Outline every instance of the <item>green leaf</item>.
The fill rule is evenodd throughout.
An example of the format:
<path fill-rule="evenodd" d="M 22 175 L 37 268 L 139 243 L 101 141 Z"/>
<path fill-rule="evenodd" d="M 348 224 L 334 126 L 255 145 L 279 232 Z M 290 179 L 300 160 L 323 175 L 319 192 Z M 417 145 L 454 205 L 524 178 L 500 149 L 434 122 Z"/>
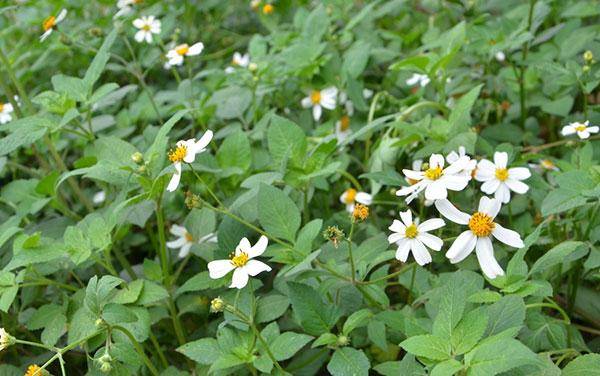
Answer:
<path fill-rule="evenodd" d="M 454 359 L 450 359 L 443 362 L 436 364 L 432 370 L 430 376 L 451 376 L 455 374 L 463 368 L 462 364 L 458 361 Z"/>
<path fill-rule="evenodd" d="M 372 320 L 368 323 L 367 328 L 368 338 L 377 346 L 383 351 L 387 351 L 388 347 L 386 336 L 386 328 L 384 323 L 380 321 L 376 320 Z"/>
<path fill-rule="evenodd" d="M 470 113 L 472 108 L 480 93 L 483 84 L 481 84 L 472 89 L 466 94 L 459 99 L 452 111 L 449 118 L 450 130 L 450 134 L 456 134 L 467 131 L 471 124 L 471 118 Z"/>
<path fill-rule="evenodd" d="M 372 312 L 366 308 L 352 313 L 345 321 L 343 326 L 342 333 L 347 336 L 355 329 L 363 326 L 367 324 L 368 320 L 372 318 L 373 316 Z"/>
<path fill-rule="evenodd" d="M 343 347 L 335 351 L 327 366 L 327 370 L 334 376 L 368 376 L 370 366 L 370 362 L 364 353 L 360 350 L 348 347 Z"/>
<path fill-rule="evenodd" d="M 224 279 L 213 279 L 209 277 L 208 271 L 202 271 L 189 279 L 180 287 L 176 290 L 176 296 L 187 292 L 200 291 L 208 289 L 215 289 L 224 286 Z"/>
<path fill-rule="evenodd" d="M 79 102 L 84 102 L 87 98 L 88 92 L 88 88 L 85 82 L 81 78 L 74 77 L 58 74 L 59 75 L 54 75 L 51 79 L 53 87 L 56 92 L 67 94 L 71 98 Z"/>
<path fill-rule="evenodd" d="M 319 293 L 311 287 L 307 285 L 295 282 L 288 282 L 289 290 L 289 294 L 293 310 L 300 324 L 308 334 L 317 336 L 329 331 L 337 321 L 341 315 L 337 306 L 324 303 Z"/>
<path fill-rule="evenodd" d="M 199 364 L 208 365 L 212 364 L 215 360 L 221 356 L 221 352 L 217 340 L 213 338 L 202 338 L 202 339 L 184 344 L 176 350 L 191 359 L 199 363 Z"/>
<path fill-rule="evenodd" d="M 158 174 L 163 167 L 165 159 L 167 161 L 166 152 L 168 139 L 168 135 L 177 122 L 189 111 L 187 110 L 180 110 L 173 115 L 168 121 L 164 123 L 156 135 L 154 141 L 144 154 L 144 160 L 148 161 L 148 167 L 152 175 Z"/>
<path fill-rule="evenodd" d="M 275 166 L 280 167 L 288 162 L 286 161 L 290 159 L 300 165 L 306 154 L 307 143 L 304 131 L 297 125 L 291 121 L 276 115 L 272 115 L 270 125 L 267 131 L 267 138 L 268 148 Z"/>
<path fill-rule="evenodd" d="M 245 172 L 250 168 L 252 159 L 251 152 L 250 142 L 244 131 L 238 130 L 228 136 L 221 145 L 216 155 L 217 160 L 221 168 L 225 170 L 224 175 L 227 176 L 235 174 L 241 174 Z"/>
<path fill-rule="evenodd" d="M 377 365 L 372 368 L 382 375 L 387 376 L 397 376 L 401 375 L 420 376 L 426 376 L 427 373 L 423 367 L 417 362 L 412 354 L 406 354 L 401 361 L 395 361 L 385 362 Z"/>
<path fill-rule="evenodd" d="M 547 216 L 569 210 L 586 204 L 587 202 L 586 198 L 577 191 L 563 188 L 558 188 L 549 192 L 542 203 L 541 210 L 543 216 Z"/>
<path fill-rule="evenodd" d="M 596 376 L 600 375 L 600 354 L 587 354 L 578 357 L 571 361 L 567 365 L 562 372 L 562 376 Z"/>
<path fill-rule="evenodd" d="M 417 356 L 424 357 L 434 360 L 445 360 L 450 358 L 451 348 L 449 341 L 429 334 L 421 335 L 411 337 L 400 343 L 400 346 L 408 352 Z"/>
<path fill-rule="evenodd" d="M 467 371 L 467 375 L 472 376 L 492 376 L 526 364 L 531 364 L 536 362 L 536 356 L 530 349 L 517 340 L 500 336 L 488 338 L 484 341 L 465 356 L 465 362 L 468 366 Z"/>
<path fill-rule="evenodd" d="M 258 213 L 258 218 L 261 225 L 270 235 L 284 239 L 293 242 L 296 236 L 296 232 L 300 225 L 301 219 L 299 210 L 295 203 L 284 193 L 280 190 L 274 187 L 265 184 L 261 184 L 258 195 L 258 204 L 260 209 Z"/>
<path fill-rule="evenodd" d="M 311 347 L 313 348 L 326 345 L 333 345 L 337 343 L 338 338 L 335 334 L 329 333 L 325 333 L 320 336 L 312 343 Z"/>
<path fill-rule="evenodd" d="M 587 253 L 587 247 L 583 242 L 577 241 L 566 241 L 557 245 L 544 254 L 543 256 L 536 260 L 529 273 L 530 276 L 536 273 L 541 273 L 547 270 L 551 267 L 567 261 L 572 261 L 584 257 Z M 580 252 L 575 252 L 581 250 Z"/>
<path fill-rule="evenodd" d="M 526 310 L 525 304 L 522 298 L 512 295 L 502 297 L 498 302 L 496 302 L 488 307 L 488 314 L 489 320 L 486 331 L 486 336 L 492 336 L 510 328 L 518 328 L 522 327 L 525 318 Z"/>
<path fill-rule="evenodd" d="M 118 33 L 118 29 L 114 27 L 106 37 L 87 70 L 83 79 L 87 89 L 91 91 L 95 83 L 99 78 L 105 67 L 110 57 L 110 50 L 115 40 Z"/>
<path fill-rule="evenodd" d="M 290 302 L 287 296 L 276 294 L 268 295 L 260 298 L 257 305 L 255 321 L 258 323 L 268 322 L 276 319 L 283 315 L 289 306 Z"/>
<path fill-rule="evenodd" d="M 313 337 L 305 334 L 296 333 L 292 332 L 285 332 L 278 336 L 269 346 L 275 359 L 279 361 L 282 361 L 290 358 L 309 342 L 313 339 Z"/>
<path fill-rule="evenodd" d="M 36 141 L 44 136 L 47 131 L 47 129 L 39 127 L 30 127 L 26 128 L 19 128 L 12 132 L 8 135 L 0 138 L 0 157 L 8 154 L 22 146 L 27 146 L 32 144 Z"/>
<path fill-rule="evenodd" d="M 216 116 L 221 119 L 234 119 L 243 117 L 244 113 L 252 101 L 252 93 L 248 88 L 236 86 L 235 85 L 226 87 L 215 92 L 207 104 L 216 105 Z"/>
<path fill-rule="evenodd" d="M 343 71 L 347 73 L 349 77 L 353 78 L 357 78 L 363 72 L 367 65 L 369 59 L 370 53 L 370 44 L 363 40 L 358 40 L 345 52 L 342 67 Z"/>
<path fill-rule="evenodd" d="M 454 354 L 463 354 L 469 351 L 479 342 L 487 328 L 488 320 L 488 314 L 484 306 L 467 313 L 457 326 L 453 332 L 451 341 Z"/>
<path fill-rule="evenodd" d="M 452 278 L 443 288 L 441 294 L 441 299 L 439 304 L 438 312 L 433 323 L 432 333 L 436 336 L 440 338 L 450 339 L 453 335 L 453 330 L 461 319 L 465 308 L 466 300 L 466 292 L 459 284 L 459 280 L 456 278 Z"/>
<path fill-rule="evenodd" d="M 120 304 L 112 303 L 108 303 L 103 309 L 102 316 L 105 321 L 111 325 L 119 325 L 125 323 L 129 323 L 137 321 L 137 316 L 129 309 L 125 306 Z"/>

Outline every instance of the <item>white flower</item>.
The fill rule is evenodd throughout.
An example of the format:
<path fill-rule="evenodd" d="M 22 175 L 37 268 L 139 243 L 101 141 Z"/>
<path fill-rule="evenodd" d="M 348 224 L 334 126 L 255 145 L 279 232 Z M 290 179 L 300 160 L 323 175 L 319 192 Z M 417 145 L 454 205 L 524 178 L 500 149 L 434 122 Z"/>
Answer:
<path fill-rule="evenodd" d="M 101 190 L 94 194 L 93 199 L 92 197 L 92 202 L 97 205 L 101 204 L 105 201 L 106 197 L 106 194 L 104 190 Z"/>
<path fill-rule="evenodd" d="M 486 159 L 482 159 L 478 164 L 475 174 L 475 179 L 483 183 L 480 189 L 485 193 L 490 195 L 493 193 L 495 198 L 502 203 L 508 203 L 511 197 L 510 190 L 523 195 L 529 188 L 526 184 L 521 181 L 530 178 L 531 174 L 528 168 L 524 167 L 507 168 L 508 153 L 504 152 L 494 152 L 494 163 Z"/>
<path fill-rule="evenodd" d="M 338 92 L 337 88 L 333 87 L 329 87 L 320 91 L 318 90 L 313 90 L 310 95 L 301 100 L 301 104 L 304 108 L 308 108 L 312 107 L 313 117 L 316 122 L 320 119 L 322 112 L 322 108 L 326 109 L 331 110 L 335 109 L 336 105 L 336 99 Z"/>
<path fill-rule="evenodd" d="M 347 115 L 352 116 L 353 116 L 354 112 L 354 107 L 353 102 L 348 98 L 347 93 L 343 91 L 339 93 L 339 103 L 344 106 L 346 111 L 345 111 Z"/>
<path fill-rule="evenodd" d="M 424 74 L 422 74 L 414 73 L 407 81 L 406 79 L 406 84 L 410 86 L 413 86 L 417 84 L 421 86 L 422 87 L 424 87 L 429 84 L 430 80 L 428 76 Z"/>
<path fill-rule="evenodd" d="M 600 126 L 589 126 L 589 121 L 585 121 L 584 123 L 574 122 L 567 125 L 563 127 L 561 132 L 563 136 L 571 135 L 576 133 L 580 139 L 585 139 L 589 138 L 591 133 L 598 133 L 600 129 Z"/>
<path fill-rule="evenodd" d="M 532 169 L 536 171 L 537 173 L 542 174 L 546 171 L 560 171 L 560 169 L 556 166 L 552 160 L 548 159 L 540 159 L 538 163 L 529 163 L 528 166 Z"/>
<path fill-rule="evenodd" d="M 505 61 L 505 59 L 506 57 L 504 52 L 502 51 L 497 51 L 494 56 L 497 61 L 501 62 Z"/>
<path fill-rule="evenodd" d="M 483 272 L 488 278 L 492 279 L 505 274 L 493 255 L 492 237 L 512 247 L 521 248 L 524 244 L 519 234 L 512 230 L 507 229 L 493 221 L 500 210 L 501 204 L 499 200 L 483 196 L 480 200 L 478 210 L 471 215 L 460 211 L 447 200 L 437 200 L 435 206 L 442 215 L 451 221 L 463 225 L 468 225 L 469 229 L 459 235 L 446 253 L 446 257 L 454 264 L 464 260 L 475 248 L 478 261 Z"/>
<path fill-rule="evenodd" d="M 143 0 L 118 0 L 117 4 L 117 8 L 119 9 L 113 18 L 117 18 L 128 15 L 133 12 L 133 6 L 139 3 Z"/>
<path fill-rule="evenodd" d="M 207 130 L 201 138 L 197 141 L 194 139 L 182 140 L 178 141 L 175 149 L 170 151 L 168 155 L 169 160 L 173 163 L 176 171 L 173 175 L 167 187 L 167 191 L 172 192 L 176 190 L 180 182 L 181 174 L 182 162 L 189 163 L 193 163 L 196 155 L 205 151 L 207 146 L 212 139 L 213 135 L 213 131 Z"/>
<path fill-rule="evenodd" d="M 5 349 L 14 343 L 14 339 L 4 328 L 0 328 L 0 351 L 1 351 Z"/>
<path fill-rule="evenodd" d="M 355 188 L 350 188 L 343 192 L 343 193 L 340 197 L 340 202 L 346 205 L 346 210 L 350 213 L 352 213 L 354 209 L 355 203 L 358 203 L 369 206 L 372 202 L 372 195 L 365 192 L 358 192 Z"/>
<path fill-rule="evenodd" d="M 257 243 L 253 247 L 246 237 L 242 239 L 229 260 L 219 260 L 208 262 L 209 276 L 213 279 L 221 278 L 233 270 L 232 282 L 229 288 L 236 288 L 240 289 L 246 286 L 249 276 L 255 276 L 264 271 L 268 272 L 272 270 L 268 265 L 253 258 L 262 255 L 268 244 L 268 240 L 266 236 L 261 236 Z"/>
<path fill-rule="evenodd" d="M 44 32 L 40 37 L 40 41 L 44 42 L 43 41 L 49 37 L 59 23 L 63 21 L 67 14 L 67 9 L 62 9 L 57 16 L 50 16 L 45 19 L 42 25 Z"/>
<path fill-rule="evenodd" d="M 338 141 L 338 144 L 344 141 L 352 132 L 350 128 L 350 118 L 348 115 L 344 115 L 336 122 L 335 127 L 335 135 Z"/>
<path fill-rule="evenodd" d="M 217 243 L 217 237 L 215 233 L 210 233 L 206 235 L 201 237 L 197 242 L 194 242 L 193 236 L 187 231 L 185 227 L 173 224 L 170 229 L 171 234 L 178 237 L 176 240 L 170 241 L 166 243 L 167 247 L 174 249 L 179 249 L 178 257 L 183 258 L 188 255 L 193 244 L 210 243 Z"/>
<path fill-rule="evenodd" d="M 372 90 L 365 88 L 364 88 L 362 92 L 363 96 L 363 98 L 368 99 L 372 97 L 374 92 Z"/>
<path fill-rule="evenodd" d="M 406 262 L 410 251 L 418 264 L 422 266 L 433 261 L 426 247 L 439 252 L 444 242 L 439 237 L 429 234 L 428 231 L 436 230 L 444 226 L 445 222 L 439 218 L 430 219 L 420 224 L 412 219 L 412 214 L 409 209 L 404 212 L 400 212 L 401 221 L 395 219 L 389 229 L 394 233 L 388 236 L 388 241 L 390 244 L 394 243 L 398 246 L 395 257 L 402 262 Z"/>
<path fill-rule="evenodd" d="M 448 190 L 460 191 L 467 186 L 469 179 L 462 172 L 469 161 L 468 157 L 461 157 L 444 169 L 444 157 L 439 154 L 433 154 L 430 156 L 428 169 L 424 171 L 416 170 L 402 169 L 405 177 L 416 182 L 408 187 L 403 187 L 396 192 L 396 196 L 408 196 L 405 202 L 410 203 L 421 191 L 425 191 L 425 199 L 430 200 L 446 199 Z"/>
<path fill-rule="evenodd" d="M 236 67 L 249 68 L 250 64 L 250 57 L 248 53 L 247 53 L 243 55 L 242 54 L 238 52 L 234 52 L 234 54 L 231 62 L 232 66 L 226 67 L 225 72 L 229 74 L 234 72 Z"/>
<path fill-rule="evenodd" d="M 199 42 L 190 46 L 187 44 L 181 44 L 175 47 L 167 52 L 166 57 L 168 61 L 165 65 L 165 68 L 169 69 L 173 66 L 178 66 L 182 65 L 184 60 L 184 56 L 194 56 L 198 55 L 203 51 L 204 47 L 203 42 Z"/>
<path fill-rule="evenodd" d="M 145 41 L 147 43 L 151 43 L 153 39 L 153 34 L 160 34 L 161 30 L 161 21 L 155 18 L 155 16 L 143 16 L 145 17 L 138 18 L 133 21 L 133 25 L 138 29 L 134 37 L 137 42 L 141 43 Z"/>
<path fill-rule="evenodd" d="M 9 122 L 13 119 L 11 114 L 14 110 L 14 109 L 11 103 L 1 103 L 0 101 L 0 124 L 4 124 Z"/>
<path fill-rule="evenodd" d="M 262 2 L 262 0 L 251 0 L 250 3 L 250 7 L 254 10 L 258 9 Z"/>
<path fill-rule="evenodd" d="M 449 163 L 453 163 L 457 161 L 462 157 L 466 157 L 468 160 L 464 167 L 463 172 L 471 181 L 473 173 L 477 166 L 477 161 L 473 159 L 466 153 L 466 149 L 463 145 L 458 148 L 458 153 L 452 150 L 446 157 L 446 161 Z"/>

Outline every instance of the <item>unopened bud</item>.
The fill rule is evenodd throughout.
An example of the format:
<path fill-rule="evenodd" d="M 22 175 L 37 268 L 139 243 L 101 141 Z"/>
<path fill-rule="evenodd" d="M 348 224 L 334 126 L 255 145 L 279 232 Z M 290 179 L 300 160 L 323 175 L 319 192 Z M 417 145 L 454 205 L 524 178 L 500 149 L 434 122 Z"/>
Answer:
<path fill-rule="evenodd" d="M 185 198 L 184 202 L 185 204 L 188 209 L 200 208 L 202 205 L 201 200 L 199 196 L 189 191 L 188 190 L 185 194 Z"/>
<path fill-rule="evenodd" d="M 143 157 L 142 153 L 138 152 L 136 152 L 131 155 L 131 157 L 132 161 L 137 164 L 141 164 L 143 161 Z"/>
<path fill-rule="evenodd" d="M 100 371 L 103 373 L 108 373 L 112 370 L 112 366 L 111 363 L 102 363 L 100 366 Z"/>
<path fill-rule="evenodd" d="M 344 335 L 339 335 L 337 339 L 337 345 L 340 346 L 347 346 L 350 342 L 350 338 Z"/>
<path fill-rule="evenodd" d="M 210 310 L 215 313 L 224 311 L 225 303 L 220 297 L 216 297 L 218 298 L 214 298 L 211 302 L 211 305 Z"/>
<path fill-rule="evenodd" d="M 258 69 L 258 65 L 255 63 L 251 62 L 248 66 L 248 69 L 253 72 L 257 70 Z"/>
<path fill-rule="evenodd" d="M 583 72 L 586 73 L 590 71 L 591 67 L 588 65 L 584 65 L 582 69 Z"/>
<path fill-rule="evenodd" d="M 585 62 L 588 63 L 592 62 L 594 58 L 592 51 L 588 50 L 584 52 L 583 57 Z"/>

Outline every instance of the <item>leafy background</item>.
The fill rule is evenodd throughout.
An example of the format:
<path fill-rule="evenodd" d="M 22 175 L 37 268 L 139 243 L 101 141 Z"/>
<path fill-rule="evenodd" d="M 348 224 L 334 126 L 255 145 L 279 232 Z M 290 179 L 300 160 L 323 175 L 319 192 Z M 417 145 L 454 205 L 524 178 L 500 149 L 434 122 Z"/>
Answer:
<path fill-rule="evenodd" d="M 583 60 L 584 50 L 600 56 L 600 7 L 597 1 L 284 1 L 275 1 L 270 15 L 244 1 L 143 1 L 128 18 L 114 20 L 115 1 L 92 1 L 3 1 L 1 9 L 1 101 L 20 96 L 13 121 L 1 126 L 0 156 L 0 307 L 3 327 L 15 337 L 62 349 L 67 374 L 100 374 L 99 358 L 110 348 L 112 374 L 212 374 L 455 375 L 592 375 L 600 373 L 599 241 L 600 153 L 597 137 L 584 142 L 561 138 L 559 130 L 570 121 L 600 123 L 599 64 Z M 407 205 L 392 193 L 406 182 L 398 171 L 433 153 L 447 153 L 463 145 L 475 156 L 490 158 L 495 150 L 507 151 L 514 165 L 551 159 L 560 171 L 534 172 L 528 194 L 516 196 L 500 213 L 525 238 L 525 247 L 516 251 L 496 246 L 495 253 L 507 274 L 494 280 L 484 279 L 473 256 L 454 267 L 439 252 L 427 267 L 397 262 L 385 236 L 392 219 Z M 259 229 L 271 238 L 265 261 L 275 268 L 240 291 L 228 290 L 228 280 L 210 280 L 205 263 L 228 255 L 245 235 L 255 242 Z M 346 242 L 337 248 L 320 234 L 329 224 L 349 232 L 351 223 L 338 196 L 351 185 L 376 195 L 368 221 L 356 225 L 353 241 L 357 281 L 352 281 Z M 311 89 L 329 86 L 345 91 L 356 109 L 350 121 L 353 134 L 339 146 L 330 136 L 345 107 L 326 111 L 319 123 L 299 102 Z M 165 153 L 179 140 L 198 136 L 208 128 L 216 132 L 208 153 L 200 154 L 193 165 L 198 177 L 186 169 L 178 192 L 164 192 L 172 171 Z M 216 231 L 219 244 L 194 245 L 190 256 L 180 261 L 173 252 L 164 260 L 165 232 L 171 223 L 184 224 L 196 239 Z M 54 352 L 17 344 L 0 353 L 1 375 L 21 375 L 28 364 L 47 362 Z M 172 42 L 204 42 L 205 51 L 176 70 L 163 69 L 165 46 Z M 136 44 L 131 20 L 139 15 L 156 15 L 162 22 L 161 43 Z M 43 19 L 65 7 L 69 16 L 44 44 L 37 41 Z M 234 51 L 247 51 L 257 67 L 224 74 Z M 210 300 L 219 296 L 249 318 L 253 328 L 230 312 L 210 314 Z M 481 193 L 475 185 L 451 198 L 461 208 L 473 208 Z M 428 75 L 432 83 L 419 89 L 405 84 L 414 72 Z M 186 190 L 213 204 L 188 209 Z M 415 205 L 424 218 L 438 215 L 421 201 Z M 445 226 L 442 238 L 456 236 L 459 227 Z M 102 189 L 107 200 L 96 205 L 91 198 Z M 141 166 L 130 158 L 136 151 L 144 155 Z M 216 205 L 208 190 L 214 191 L 223 205 Z M 363 98 L 365 87 L 374 92 L 373 98 Z M 58 361 L 47 368 L 60 375 Z"/>

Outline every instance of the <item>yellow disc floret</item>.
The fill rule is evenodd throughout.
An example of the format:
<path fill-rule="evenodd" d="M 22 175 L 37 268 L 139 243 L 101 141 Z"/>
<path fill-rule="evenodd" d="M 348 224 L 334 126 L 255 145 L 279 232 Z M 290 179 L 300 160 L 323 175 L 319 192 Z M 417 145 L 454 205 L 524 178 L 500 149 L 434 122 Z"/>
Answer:
<path fill-rule="evenodd" d="M 315 90 L 311 92 L 310 97 L 312 103 L 315 104 L 319 104 L 321 100 L 321 92 Z"/>
<path fill-rule="evenodd" d="M 175 51 L 176 51 L 178 55 L 182 56 L 189 52 L 189 45 L 187 44 L 182 44 L 176 47 L 175 46 Z"/>
<path fill-rule="evenodd" d="M 175 149 L 171 149 L 168 154 L 168 159 L 173 163 L 184 161 L 183 160 L 187 154 L 187 147 L 184 145 L 178 145 Z"/>
<path fill-rule="evenodd" d="M 241 267 L 245 266 L 249 259 L 248 254 L 244 252 L 241 252 L 237 255 L 233 254 L 230 261 L 233 265 L 237 267 Z"/>
<path fill-rule="evenodd" d="M 490 235 L 495 226 L 495 224 L 490 216 L 484 213 L 479 212 L 475 212 L 471 217 L 469 221 L 468 225 L 470 229 L 476 236 L 481 237 L 486 237 Z"/>
<path fill-rule="evenodd" d="M 509 176 L 508 170 L 505 168 L 497 168 L 495 171 L 495 176 L 498 180 L 503 181 L 507 180 Z"/>
<path fill-rule="evenodd" d="M 345 191 L 345 196 L 344 201 L 346 204 L 350 204 L 354 202 L 356 197 L 357 193 L 356 189 L 350 188 Z"/>
<path fill-rule="evenodd" d="M 41 376 L 45 374 L 39 366 L 35 365 L 30 365 L 27 369 L 25 376 Z"/>
<path fill-rule="evenodd" d="M 354 208 L 353 210 L 352 217 L 355 221 L 363 221 L 367 219 L 369 215 L 369 210 L 368 206 L 358 203 L 357 203 Z"/>
<path fill-rule="evenodd" d="M 340 120 L 340 130 L 342 131 L 346 131 L 349 127 L 350 123 L 350 119 L 348 115 L 343 115 Z"/>
<path fill-rule="evenodd" d="M 43 22 L 43 30 L 46 31 L 47 31 L 52 28 L 56 25 L 56 20 L 55 16 L 48 16 Z"/>
<path fill-rule="evenodd" d="M 411 239 L 416 237 L 418 234 L 417 226 L 414 223 L 407 227 L 406 226 L 405 235 L 406 237 Z"/>
<path fill-rule="evenodd" d="M 271 4 L 265 4 L 262 10 L 263 14 L 269 14 L 273 13 L 274 9 L 274 6 Z"/>
<path fill-rule="evenodd" d="M 586 126 L 585 124 L 577 123 L 574 127 L 576 131 L 581 132 L 585 131 L 587 127 Z"/>
<path fill-rule="evenodd" d="M 438 166 L 439 167 L 434 167 L 427 169 L 424 173 L 425 177 L 430 180 L 436 180 L 440 178 L 442 176 L 443 172 L 442 168 Z"/>

